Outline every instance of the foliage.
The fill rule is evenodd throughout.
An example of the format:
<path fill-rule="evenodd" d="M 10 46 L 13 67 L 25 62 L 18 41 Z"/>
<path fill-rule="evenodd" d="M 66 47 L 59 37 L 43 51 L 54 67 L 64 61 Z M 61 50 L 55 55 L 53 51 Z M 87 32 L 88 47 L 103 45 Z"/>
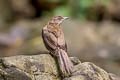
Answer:
<path fill-rule="evenodd" d="M 95 11 L 93 11 L 95 10 L 91 8 L 97 8 L 98 5 L 106 7 L 107 5 L 108 4 L 112 1 L 110 0 L 66 0 L 68 1 L 63 4 L 65 5 L 61 5 L 59 6 L 55 9 L 53 10 L 55 11 L 53 11 L 55 15 L 70 16 L 74 18 L 83 19 L 81 20 L 87 19 L 88 16 L 91 16 L 92 18 L 96 18 L 96 16 L 97 12 Z"/>

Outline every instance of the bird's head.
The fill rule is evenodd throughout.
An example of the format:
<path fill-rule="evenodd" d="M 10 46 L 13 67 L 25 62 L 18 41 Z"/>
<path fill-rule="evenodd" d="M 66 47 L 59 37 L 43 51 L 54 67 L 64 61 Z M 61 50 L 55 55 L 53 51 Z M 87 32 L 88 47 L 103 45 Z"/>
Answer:
<path fill-rule="evenodd" d="M 56 16 L 54 16 L 51 20 L 50 22 L 55 24 L 60 25 L 64 20 L 69 19 L 68 17 Z"/>

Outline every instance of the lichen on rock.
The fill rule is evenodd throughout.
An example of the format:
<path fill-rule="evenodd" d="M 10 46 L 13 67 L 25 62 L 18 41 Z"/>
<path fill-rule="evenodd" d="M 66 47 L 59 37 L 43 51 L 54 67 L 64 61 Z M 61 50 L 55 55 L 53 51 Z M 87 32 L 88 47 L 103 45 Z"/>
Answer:
<path fill-rule="evenodd" d="M 51 55 L 47 54 L 42 54 L 38 55 L 34 55 L 28 56 L 22 55 L 10 57 L 5 57 L 0 59 L 0 80 L 118 80 L 120 79 L 116 76 L 112 74 L 112 75 L 108 73 L 104 70 L 100 68 L 94 64 L 90 62 L 85 62 L 81 63 L 79 59 L 75 57 L 70 58 L 74 65 L 73 72 L 70 77 L 61 78 L 61 73 L 60 75 L 59 70 L 58 68 L 55 60 Z"/>

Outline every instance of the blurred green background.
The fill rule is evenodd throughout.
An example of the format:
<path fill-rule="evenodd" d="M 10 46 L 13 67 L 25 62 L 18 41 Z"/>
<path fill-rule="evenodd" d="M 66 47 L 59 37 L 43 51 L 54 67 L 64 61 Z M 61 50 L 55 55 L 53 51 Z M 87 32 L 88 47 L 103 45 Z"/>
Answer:
<path fill-rule="evenodd" d="M 73 56 L 73 57 L 77 56 L 82 62 L 87 61 L 85 62 L 89 61 L 92 62 L 101 67 L 105 69 L 107 72 L 116 74 L 120 77 L 120 0 L 0 0 L 0 57 L 19 55 L 25 54 L 23 55 L 39 54 L 46 53 L 48 52 L 45 47 L 42 40 L 41 35 L 41 30 L 53 16 L 66 16 L 70 17 L 70 20 L 66 21 L 62 24 L 62 28 L 63 28 L 65 34 L 65 38 L 67 42 L 68 48 L 68 52 L 69 56 Z"/>

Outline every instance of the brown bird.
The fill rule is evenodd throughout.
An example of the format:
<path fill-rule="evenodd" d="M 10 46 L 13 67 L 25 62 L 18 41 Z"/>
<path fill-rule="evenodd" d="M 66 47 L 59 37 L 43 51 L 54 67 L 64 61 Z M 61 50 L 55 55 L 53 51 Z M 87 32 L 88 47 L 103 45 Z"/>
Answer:
<path fill-rule="evenodd" d="M 69 58 L 67 54 L 67 46 L 64 38 L 64 34 L 61 28 L 61 24 L 64 20 L 68 19 L 68 17 L 56 16 L 52 18 L 48 23 L 42 30 L 42 35 L 44 43 L 46 47 L 50 52 L 52 55 L 56 57 L 59 64 L 60 69 L 63 75 L 63 76 L 67 76 L 71 74 L 73 65 Z"/>

